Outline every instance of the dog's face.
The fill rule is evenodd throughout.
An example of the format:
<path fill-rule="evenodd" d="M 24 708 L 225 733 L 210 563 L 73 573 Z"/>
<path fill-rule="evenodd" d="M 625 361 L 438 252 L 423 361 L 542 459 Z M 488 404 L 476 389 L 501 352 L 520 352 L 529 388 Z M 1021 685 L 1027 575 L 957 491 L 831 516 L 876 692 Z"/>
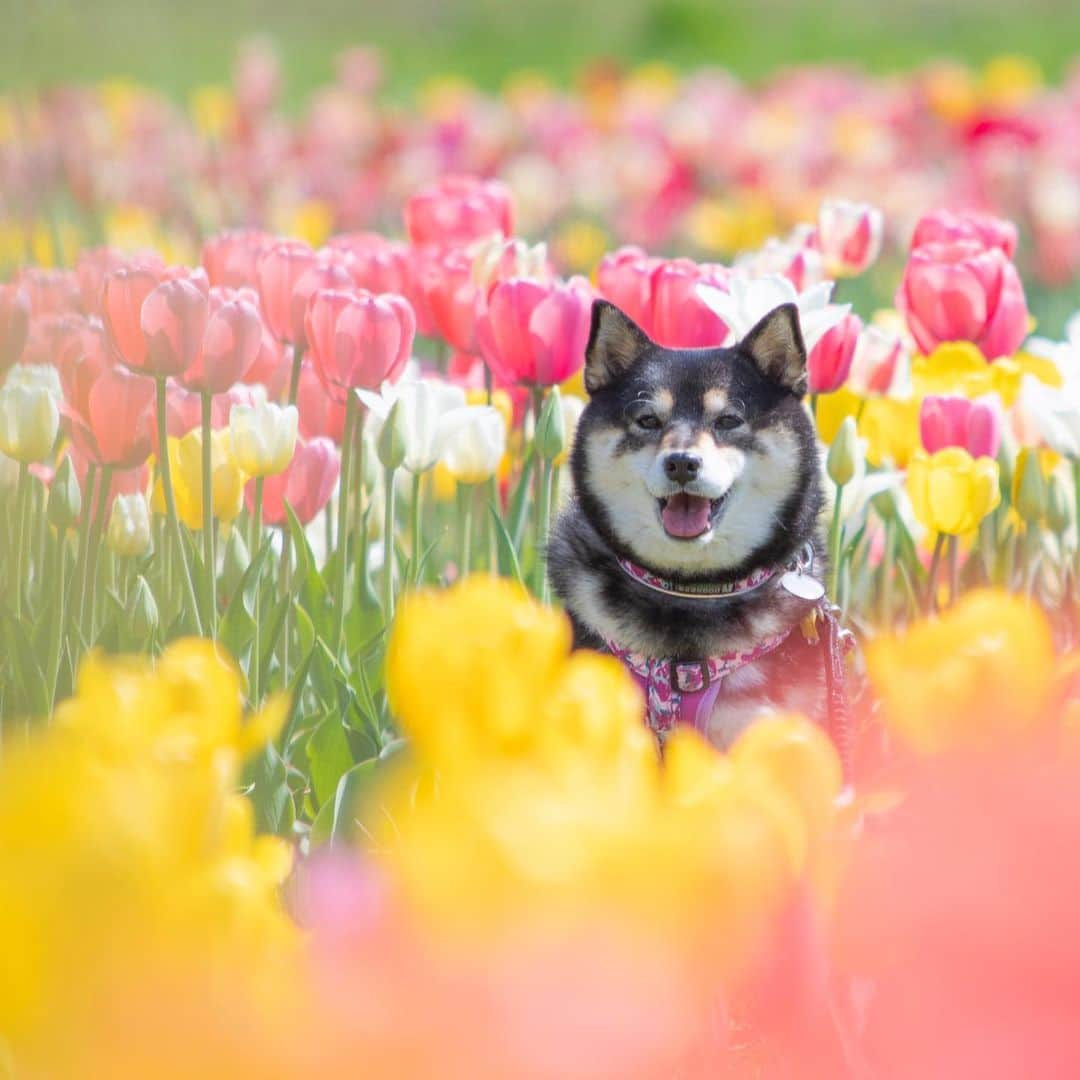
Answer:
<path fill-rule="evenodd" d="M 811 422 L 800 402 L 806 383 L 805 352 L 794 307 L 786 304 L 768 315 L 734 348 L 671 350 L 658 346 L 612 304 L 596 301 L 584 375 L 591 399 L 579 425 L 573 460 L 576 487 L 583 508 L 612 546 L 649 568 L 678 577 L 710 577 L 744 567 L 768 546 L 795 540 L 796 526 L 805 533 L 806 503 L 817 499 L 817 446 Z"/>

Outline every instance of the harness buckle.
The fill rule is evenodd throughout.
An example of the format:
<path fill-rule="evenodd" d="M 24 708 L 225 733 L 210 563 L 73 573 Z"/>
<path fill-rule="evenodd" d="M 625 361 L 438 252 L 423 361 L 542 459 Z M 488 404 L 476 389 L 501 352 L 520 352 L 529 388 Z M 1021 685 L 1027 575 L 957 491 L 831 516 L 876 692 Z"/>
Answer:
<path fill-rule="evenodd" d="M 704 661 L 679 661 L 671 660 L 671 684 L 679 693 L 693 693 L 703 690 L 710 685 L 710 676 L 708 664 Z"/>

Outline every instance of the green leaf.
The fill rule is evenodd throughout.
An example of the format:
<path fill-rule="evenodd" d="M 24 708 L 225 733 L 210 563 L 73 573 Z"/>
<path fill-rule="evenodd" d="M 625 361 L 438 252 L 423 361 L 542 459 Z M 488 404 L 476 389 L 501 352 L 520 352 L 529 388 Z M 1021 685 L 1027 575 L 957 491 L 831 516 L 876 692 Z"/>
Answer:
<path fill-rule="evenodd" d="M 349 743 L 340 719 L 334 714 L 326 718 L 318 725 L 308 741 L 307 748 L 311 780 L 316 799 L 320 805 L 332 796 L 341 777 L 354 763 Z"/>
<path fill-rule="evenodd" d="M 289 786 L 286 765 L 276 749 L 271 743 L 255 760 L 252 771 L 253 785 L 251 795 L 255 811 L 257 831 L 286 836 L 291 834 L 295 818 L 295 807 Z"/>
<path fill-rule="evenodd" d="M 525 584 L 514 543 L 506 528 L 496 505 L 493 501 L 488 507 L 495 523 L 498 554 L 499 572 L 504 576 L 513 577 L 519 584 Z"/>
<path fill-rule="evenodd" d="M 322 806 L 312 826 L 310 837 L 313 846 L 329 843 L 334 844 L 344 843 L 352 837 L 357 827 L 356 809 L 362 794 L 370 785 L 378 770 L 377 759 L 369 759 L 352 767 L 340 777 L 333 797 Z"/>

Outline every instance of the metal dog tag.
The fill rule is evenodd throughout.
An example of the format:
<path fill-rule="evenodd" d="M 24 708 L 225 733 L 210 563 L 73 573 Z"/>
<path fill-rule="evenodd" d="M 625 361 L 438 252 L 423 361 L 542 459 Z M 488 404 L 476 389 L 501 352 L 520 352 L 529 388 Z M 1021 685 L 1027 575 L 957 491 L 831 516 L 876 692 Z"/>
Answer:
<path fill-rule="evenodd" d="M 780 580 L 781 586 L 792 595 L 808 601 L 814 601 L 822 598 L 825 593 L 824 585 L 815 578 L 796 570 L 792 570 L 784 573 Z"/>

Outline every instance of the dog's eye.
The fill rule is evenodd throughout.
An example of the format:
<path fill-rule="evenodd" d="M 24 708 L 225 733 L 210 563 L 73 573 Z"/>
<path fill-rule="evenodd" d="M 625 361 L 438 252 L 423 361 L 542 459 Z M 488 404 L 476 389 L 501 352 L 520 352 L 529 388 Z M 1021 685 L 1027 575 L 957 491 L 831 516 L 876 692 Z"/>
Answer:
<path fill-rule="evenodd" d="M 723 413 L 715 420 L 715 427 L 721 430 L 733 430 L 743 425 L 744 421 L 743 417 L 736 413 Z"/>
<path fill-rule="evenodd" d="M 643 413 L 633 417 L 633 422 L 640 428 L 651 431 L 660 429 L 662 425 L 660 418 L 656 415 L 652 413 Z"/>

